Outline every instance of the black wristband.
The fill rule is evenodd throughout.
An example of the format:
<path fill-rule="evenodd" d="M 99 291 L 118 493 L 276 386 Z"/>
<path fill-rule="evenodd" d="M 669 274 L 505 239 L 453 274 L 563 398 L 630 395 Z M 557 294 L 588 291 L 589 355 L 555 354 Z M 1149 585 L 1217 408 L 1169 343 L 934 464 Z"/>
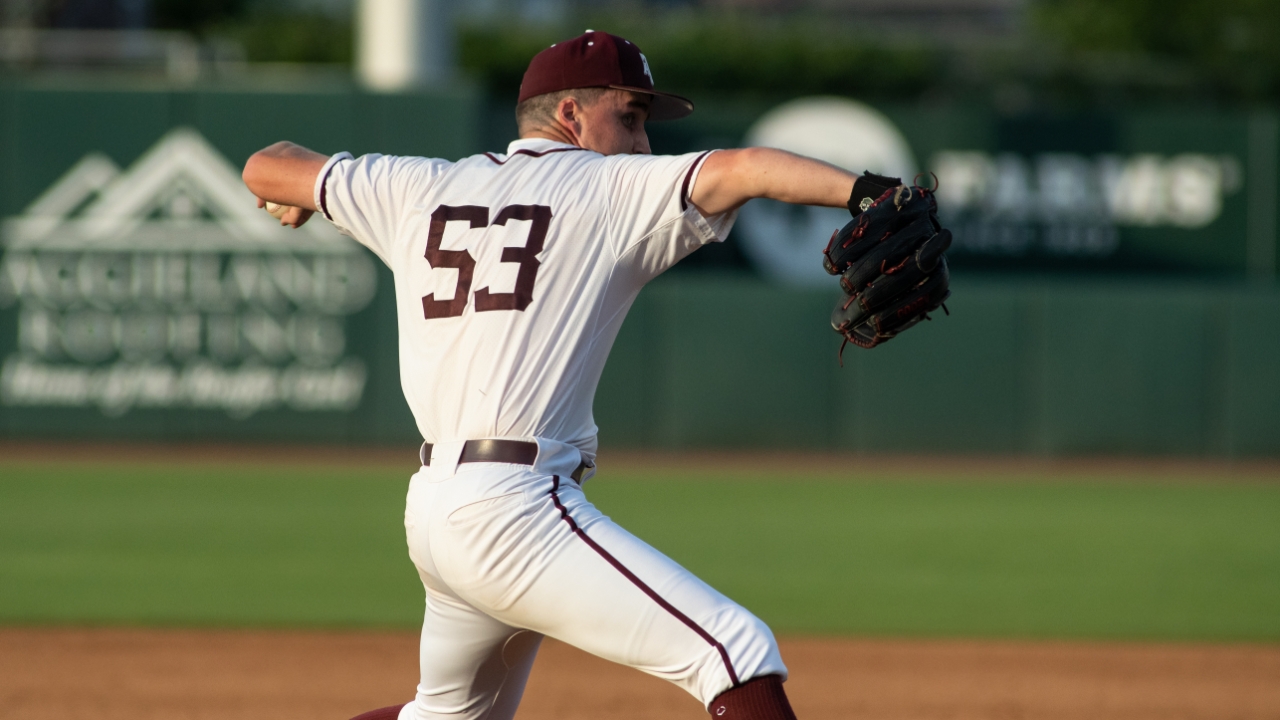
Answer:
<path fill-rule="evenodd" d="M 864 174 L 855 181 L 850 198 L 847 205 L 852 216 L 856 217 L 888 190 L 903 185 L 900 178 L 878 175 L 864 170 Z"/>

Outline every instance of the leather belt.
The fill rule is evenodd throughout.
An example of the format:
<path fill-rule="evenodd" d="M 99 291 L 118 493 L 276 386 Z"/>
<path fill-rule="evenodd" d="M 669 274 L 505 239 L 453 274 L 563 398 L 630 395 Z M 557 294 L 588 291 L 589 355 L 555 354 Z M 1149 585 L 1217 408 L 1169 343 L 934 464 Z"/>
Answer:
<path fill-rule="evenodd" d="M 498 439 L 486 439 L 465 441 L 458 464 L 484 462 L 526 465 L 532 466 L 537 458 L 538 444 L 534 442 Z M 433 445 L 424 441 L 420 451 L 420 461 L 423 466 L 429 466 Z M 593 466 L 583 460 L 570 476 L 576 482 L 580 482 L 585 471 Z"/>

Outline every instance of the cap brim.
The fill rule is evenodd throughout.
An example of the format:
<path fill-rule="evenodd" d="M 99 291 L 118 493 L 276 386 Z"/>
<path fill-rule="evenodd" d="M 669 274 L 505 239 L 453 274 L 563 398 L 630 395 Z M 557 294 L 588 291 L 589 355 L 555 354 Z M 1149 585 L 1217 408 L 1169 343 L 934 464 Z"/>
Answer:
<path fill-rule="evenodd" d="M 646 94 L 652 97 L 647 119 L 651 121 L 663 121 L 680 119 L 688 116 L 694 111 L 694 105 L 691 100 L 677 95 L 637 87 L 618 85 L 610 85 L 609 88 Z"/>

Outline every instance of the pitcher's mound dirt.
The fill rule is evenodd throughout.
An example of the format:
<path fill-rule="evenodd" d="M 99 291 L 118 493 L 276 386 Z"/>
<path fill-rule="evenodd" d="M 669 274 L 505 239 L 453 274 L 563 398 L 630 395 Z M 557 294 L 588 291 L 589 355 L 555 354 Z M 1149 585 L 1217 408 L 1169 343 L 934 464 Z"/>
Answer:
<path fill-rule="evenodd" d="M 794 639 L 781 641 L 792 675 L 787 687 L 801 720 L 1022 720 L 1078 718 L 1082 720 L 1243 720 L 1280 719 L 1280 646 L 1244 646 Z M 415 680 L 418 641 L 411 633 L 299 632 L 0 628 L 0 717 L 15 720 L 153 720 L 198 719 L 343 720 L 368 709 L 410 699 Z M 522 720 L 704 720 L 708 717 L 696 701 L 665 683 L 550 641 L 545 642 L 518 717 Z"/>

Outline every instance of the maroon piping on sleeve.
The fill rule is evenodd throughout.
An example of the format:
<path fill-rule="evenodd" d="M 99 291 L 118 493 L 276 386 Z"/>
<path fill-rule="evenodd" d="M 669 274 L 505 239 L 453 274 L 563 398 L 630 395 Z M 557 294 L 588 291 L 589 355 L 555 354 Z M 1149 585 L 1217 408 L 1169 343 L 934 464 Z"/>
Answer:
<path fill-rule="evenodd" d="M 706 151 L 699 156 L 690 167 L 685 176 L 681 188 L 680 194 L 681 212 L 687 211 L 688 208 L 690 184 L 695 171 L 706 156 L 713 151 Z"/>
<path fill-rule="evenodd" d="M 333 223 L 333 219 L 327 208 L 327 180 L 337 162 L 329 164 L 321 181 L 318 204 L 319 204 L 319 209 L 325 218 Z"/>
<path fill-rule="evenodd" d="M 570 148 L 555 148 L 539 152 L 523 149 L 518 150 L 513 153 L 504 160 L 500 160 L 492 153 L 487 152 L 483 154 L 493 162 L 501 166 L 517 155 L 526 155 L 531 157 L 538 158 L 552 153 L 584 150 L 584 148 L 572 147 Z"/>
<path fill-rule="evenodd" d="M 586 534 L 576 523 L 558 497 L 560 479 L 558 475 L 553 477 L 553 487 L 550 494 L 553 502 L 572 531 L 591 548 L 639 589 L 675 618 L 692 630 L 701 638 L 717 650 L 727 671 L 733 686 L 737 687 L 741 684 L 725 647 L 704 629 L 662 597 L 607 551 Z"/>

